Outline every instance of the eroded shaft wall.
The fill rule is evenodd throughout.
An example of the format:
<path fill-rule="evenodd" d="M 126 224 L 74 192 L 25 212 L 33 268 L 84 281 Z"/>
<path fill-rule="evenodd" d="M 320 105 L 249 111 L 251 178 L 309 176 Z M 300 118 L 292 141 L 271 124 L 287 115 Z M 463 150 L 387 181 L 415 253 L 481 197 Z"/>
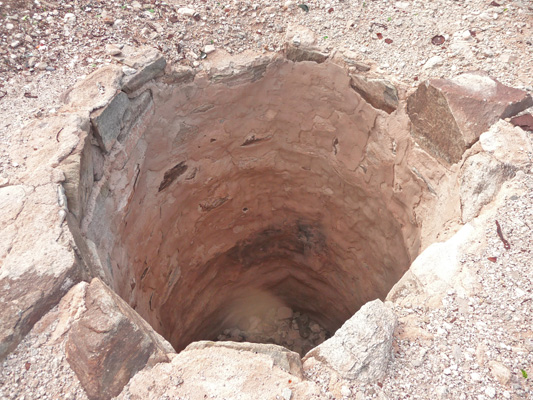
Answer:
<path fill-rule="evenodd" d="M 332 64 L 296 63 L 274 60 L 261 77 L 217 83 L 216 75 L 197 75 L 194 82 L 178 85 L 157 84 L 152 90 L 154 114 L 141 135 L 125 139 L 121 162 L 122 170 L 109 174 L 110 194 L 97 201 L 95 215 L 105 216 L 104 221 L 88 225 L 88 235 L 94 242 L 105 269 L 109 269 L 115 290 L 179 350 L 193 340 L 214 338 L 238 304 L 254 299 L 254 293 L 264 293 L 296 310 L 307 312 L 332 333 L 365 302 L 385 295 L 406 270 L 419 249 L 419 232 L 412 212 L 424 190 L 408 168 L 405 155 L 410 149 L 405 119 L 375 110 L 350 88 L 349 78 L 342 68 Z"/>

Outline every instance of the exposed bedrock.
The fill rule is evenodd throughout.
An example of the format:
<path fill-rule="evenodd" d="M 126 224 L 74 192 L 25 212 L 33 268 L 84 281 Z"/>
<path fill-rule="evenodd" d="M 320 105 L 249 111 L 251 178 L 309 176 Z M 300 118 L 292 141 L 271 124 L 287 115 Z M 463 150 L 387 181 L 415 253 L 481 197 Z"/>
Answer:
<path fill-rule="evenodd" d="M 350 78 L 343 68 L 331 63 L 292 62 L 278 58 L 255 58 L 237 71 L 233 63 L 215 66 L 186 83 L 173 83 L 171 72 L 136 97 L 114 101 L 122 115 L 128 115 L 128 101 L 143 108 L 129 113 L 140 116 L 121 125 L 123 129 L 96 141 L 108 148 L 118 139 L 100 166 L 101 155 L 85 155 L 86 169 L 95 164 L 92 182 L 80 184 L 92 193 L 81 223 L 98 274 L 179 350 L 195 340 L 212 339 L 251 315 L 259 315 L 274 307 L 286 306 L 306 314 L 333 334 L 366 301 L 384 297 L 407 269 L 420 248 L 420 229 L 414 211 L 423 196 L 431 197 L 426 182 L 413 172 L 407 161 L 413 158 L 405 113 L 388 114 L 372 107 L 350 86 Z M 102 111 L 95 115 L 100 126 L 121 127 L 120 121 L 108 124 Z"/>

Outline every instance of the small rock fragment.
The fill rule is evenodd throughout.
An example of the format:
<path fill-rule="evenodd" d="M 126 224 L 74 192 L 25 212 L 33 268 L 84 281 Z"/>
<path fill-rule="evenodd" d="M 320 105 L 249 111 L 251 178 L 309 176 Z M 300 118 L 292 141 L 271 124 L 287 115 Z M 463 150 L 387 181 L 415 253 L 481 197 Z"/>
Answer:
<path fill-rule="evenodd" d="M 76 18 L 75 14 L 71 13 L 66 13 L 63 19 L 65 23 L 66 23 L 72 26 L 73 25 L 76 23 Z"/>
<path fill-rule="evenodd" d="M 284 388 L 282 392 L 282 396 L 284 400 L 291 400 L 292 396 L 292 392 L 291 389 L 287 388 Z"/>
<path fill-rule="evenodd" d="M 423 67 L 424 70 L 434 68 L 440 65 L 442 65 L 443 62 L 443 58 L 440 56 L 434 56 L 427 60 Z"/>
<path fill-rule="evenodd" d="M 121 54 L 121 51 L 116 45 L 112 44 L 107 44 L 105 48 L 106 55 L 107 54 L 111 56 L 117 56 Z"/>
<path fill-rule="evenodd" d="M 490 371 L 492 375 L 500 384 L 505 386 L 506 385 L 510 382 L 511 378 L 511 371 L 501 363 L 496 361 L 491 361 L 488 363 Z"/>
<path fill-rule="evenodd" d="M 351 396 L 351 389 L 350 391 L 349 387 L 343 385 L 341 388 L 341 394 L 343 397 L 347 397 Z"/>
<path fill-rule="evenodd" d="M 216 50 L 214 45 L 206 45 L 204 48 L 204 53 L 206 54 L 210 54 L 214 52 Z"/>
<path fill-rule="evenodd" d="M 184 16 L 193 17 L 195 13 L 195 10 L 190 8 L 184 7 L 182 7 L 178 9 L 177 13 Z"/>

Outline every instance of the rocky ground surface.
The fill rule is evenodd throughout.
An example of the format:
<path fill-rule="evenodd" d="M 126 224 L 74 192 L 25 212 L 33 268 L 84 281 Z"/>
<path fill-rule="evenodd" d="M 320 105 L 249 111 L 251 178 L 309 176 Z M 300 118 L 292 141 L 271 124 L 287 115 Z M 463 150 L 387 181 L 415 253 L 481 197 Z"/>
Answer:
<path fill-rule="evenodd" d="M 372 1 L 307 1 L 301 4 L 293 1 L 246 2 L 226 1 L 169 2 L 49 1 L 5 0 L 0 3 L 0 186 L 7 184 L 11 175 L 20 165 L 10 159 L 10 147 L 24 145 L 26 139 L 19 135 L 20 128 L 32 119 L 56 113 L 61 104 L 59 96 L 66 88 L 103 64 L 117 62 L 112 57 L 121 45 L 153 45 L 163 52 L 169 60 L 201 69 L 203 60 L 212 50 L 239 53 L 249 49 L 264 52 L 280 50 L 288 26 L 297 22 L 316 31 L 321 46 L 329 50 L 342 47 L 355 51 L 362 61 L 375 62 L 383 71 L 412 86 L 429 77 L 450 77 L 466 70 L 483 69 L 506 84 L 532 91 L 533 61 L 533 1 Z M 365 387 L 342 386 L 337 394 L 330 391 L 326 375 L 309 373 L 323 388 L 323 398 L 442 399 L 533 399 L 531 378 L 525 379 L 524 373 L 533 374 L 533 283 L 531 230 L 533 226 L 533 178 L 529 172 L 514 179 L 525 191 L 509 198 L 497 212 L 497 218 L 511 247 L 505 250 L 493 224 L 486 232 L 487 244 L 481 253 L 465 255 L 464 265 L 478 277 L 479 292 L 474 296 L 463 298 L 451 290 L 440 308 L 396 306 L 395 311 L 401 320 L 419 325 L 418 337 L 401 336 L 396 342 L 396 351 L 388 378 L 378 384 Z M 0 367 L 0 398 L 25 399 L 84 399 L 85 395 L 64 357 L 63 343 L 50 341 L 54 326 L 49 319 L 36 326 Z"/>
<path fill-rule="evenodd" d="M 472 400 L 511 399 L 516 400 L 533 398 L 533 387 L 530 376 L 533 369 L 533 271 L 531 264 L 533 253 L 533 244 L 530 240 L 533 220 L 533 177 L 530 170 L 527 174 L 520 172 L 510 184 L 519 191 L 511 191 L 502 204 L 489 217 L 484 239 L 479 251 L 464 254 L 459 262 L 474 278 L 472 284 L 475 294 L 471 296 L 465 296 L 452 289 L 447 292 L 440 307 L 425 304 L 395 303 L 394 310 L 399 319 L 399 326 L 395 335 L 394 359 L 384 380 L 375 384 L 354 386 L 344 385 L 332 393 L 331 376 L 321 367 L 307 371 L 307 378 L 319 383 L 325 398 L 384 399 L 451 399 Z M 504 238 L 511 248 L 506 249 L 497 231 L 495 220 L 500 224 Z"/>
<path fill-rule="evenodd" d="M 202 61 L 212 51 L 223 50 L 233 54 L 249 50 L 268 52 L 281 50 L 288 25 L 297 23 L 309 27 L 317 34 L 319 45 L 329 50 L 345 48 L 355 51 L 363 61 L 373 61 L 384 71 L 413 86 L 427 77 L 451 77 L 467 70 L 483 69 L 504 83 L 532 90 L 533 58 L 533 2 L 529 0 L 503 1 L 474 0 L 470 1 L 380 1 L 311 0 L 301 3 L 290 0 L 262 2 L 206 0 L 188 3 L 184 1 L 114 1 L 2 0 L 0 5 L 0 179 L 4 180 L 20 164 L 10 159 L 7 149 L 23 141 L 15 132 L 31 118 L 54 114 L 60 105 L 59 94 L 75 82 L 102 65 L 114 62 L 113 56 L 122 45 L 152 45 L 164 53 L 168 60 L 202 69 Z"/>

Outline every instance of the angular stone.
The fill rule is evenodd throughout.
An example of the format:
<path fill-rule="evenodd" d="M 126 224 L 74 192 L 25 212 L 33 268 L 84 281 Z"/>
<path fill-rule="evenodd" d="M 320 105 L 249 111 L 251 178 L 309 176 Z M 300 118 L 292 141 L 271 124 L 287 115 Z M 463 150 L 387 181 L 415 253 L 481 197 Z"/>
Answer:
<path fill-rule="evenodd" d="M 328 58 L 328 54 L 324 53 L 320 49 L 316 47 L 316 38 L 313 31 L 306 27 L 296 25 L 292 25 L 288 27 L 285 37 L 285 57 L 290 60 L 295 62 L 308 61 L 319 63 L 323 63 Z"/>
<path fill-rule="evenodd" d="M 533 132 L 533 115 L 531 114 L 524 114 L 519 116 L 515 117 L 510 120 L 511 124 L 512 124 L 521 128 L 526 131 L 528 131 Z"/>
<path fill-rule="evenodd" d="M 501 363 L 496 361 L 489 361 L 488 365 L 492 375 L 501 385 L 506 386 L 510 382 L 512 375 L 511 371 L 507 367 Z"/>
<path fill-rule="evenodd" d="M 208 76 L 211 81 L 217 83 L 223 83 L 231 87 L 257 81 L 263 77 L 266 71 L 267 67 L 272 61 L 273 56 L 255 55 L 250 59 L 246 59 L 242 57 L 230 57 L 222 51 L 217 51 L 206 66 L 208 72 Z"/>
<path fill-rule="evenodd" d="M 302 378 L 302 365 L 301 360 L 298 354 L 283 347 L 271 344 L 266 344 L 230 342 L 223 342 L 201 341 L 192 343 L 183 351 L 188 351 L 206 349 L 210 348 L 214 350 L 218 348 L 224 348 L 248 352 L 265 355 L 271 358 L 273 365 L 274 365 L 295 376 Z"/>
<path fill-rule="evenodd" d="M 120 81 L 123 75 L 122 68 L 115 65 L 110 65 L 101 68 L 92 73 L 85 79 L 77 83 L 61 95 L 61 100 L 68 105 L 73 108 L 91 111 L 105 106 L 116 94 L 120 87 Z"/>
<path fill-rule="evenodd" d="M 166 398 L 177 399 L 281 399 L 290 397 L 294 399 L 321 399 L 320 390 L 315 383 L 301 378 L 301 368 L 298 375 L 294 375 L 277 365 L 278 358 L 275 354 L 289 351 L 279 346 L 269 345 L 252 345 L 248 343 L 202 342 L 197 345 L 192 345 L 174 357 L 170 363 L 161 363 L 150 369 L 146 368 L 135 375 L 116 400 L 137 400 Z M 260 348 L 271 348 L 265 353 Z"/>
<path fill-rule="evenodd" d="M 498 161 L 486 153 L 479 153 L 468 158 L 465 163 L 461 178 L 460 194 L 462 215 L 463 222 L 467 222 L 474 218 L 478 215 L 483 206 L 491 202 L 499 191 L 504 181 L 514 176 L 515 172 L 515 168 L 508 164 L 503 164 Z"/>
<path fill-rule="evenodd" d="M 109 152 L 121 131 L 123 118 L 125 113 L 128 108 L 130 102 L 127 95 L 121 91 L 104 107 L 91 113 L 91 120 L 97 140 L 104 151 Z"/>
<path fill-rule="evenodd" d="M 179 65 L 172 65 L 162 78 L 162 81 L 167 84 L 181 84 L 191 82 L 193 81 L 195 76 L 195 72 L 193 68 L 183 66 Z"/>
<path fill-rule="evenodd" d="M 307 365 L 312 365 L 316 361 L 320 362 L 332 369 L 345 379 L 368 383 L 375 382 L 385 376 L 392 351 L 392 343 L 393 335 L 397 322 L 396 316 L 390 307 L 386 306 L 378 299 L 366 304 L 336 332 L 334 336 L 309 352 L 304 358 L 304 371 Z"/>
<path fill-rule="evenodd" d="M 464 151 L 472 145 L 479 137 L 485 131 L 500 118 L 507 118 L 533 105 L 533 99 L 524 91 L 505 86 L 483 73 L 478 72 L 463 74 L 452 80 L 439 79 L 423 82 L 418 88 L 407 100 L 407 111 L 412 123 L 412 128 L 411 132 L 418 144 L 432 154 L 448 163 L 455 163 L 461 160 Z"/>
<path fill-rule="evenodd" d="M 21 340 L 31 329 L 36 322 L 54 306 L 69 289 L 73 285 L 80 280 L 80 262 L 69 244 L 73 237 L 63 229 L 58 211 L 57 184 L 44 184 L 37 188 L 22 186 L 10 186 L 0 189 L 0 204 L 8 202 L 9 206 L 5 207 L 6 213 L 1 213 L 0 224 L 0 359 L 4 358 Z"/>
<path fill-rule="evenodd" d="M 533 153 L 533 147 L 526 133 L 523 129 L 515 127 L 503 120 L 500 120 L 487 131 L 480 136 L 480 144 L 484 151 L 491 154 L 500 162 L 511 165 L 519 169 L 525 169 L 531 164 L 531 160 L 529 154 Z"/>
<path fill-rule="evenodd" d="M 329 55 L 318 50 L 317 49 L 300 47 L 288 46 L 285 51 L 285 57 L 289 60 L 296 62 L 309 61 L 319 63 L 325 62 Z"/>
<path fill-rule="evenodd" d="M 166 61 L 163 55 L 155 49 L 148 49 L 138 53 L 136 53 L 128 57 L 124 60 L 124 64 L 137 70 L 137 72 L 131 75 L 125 76 L 122 81 L 122 89 L 127 93 L 131 93 L 138 89 L 147 82 L 162 74 L 166 66 Z"/>
<path fill-rule="evenodd" d="M 134 374 L 146 366 L 151 366 L 161 362 L 168 362 L 167 353 L 174 353 L 172 347 L 158 334 L 132 309 L 116 294 L 102 282 L 98 278 L 94 278 L 86 291 L 84 302 L 87 309 L 79 319 L 73 323 L 67 337 L 66 348 L 67 360 L 76 374 L 90 399 L 109 399 L 119 394 Z"/>
<path fill-rule="evenodd" d="M 316 36 L 314 32 L 310 29 L 304 26 L 300 25 L 289 25 L 285 37 L 285 42 L 290 45 L 297 47 L 301 47 L 300 46 L 308 48 L 316 45 Z"/>
<path fill-rule="evenodd" d="M 408 303 L 427 306 L 428 300 L 432 298 L 439 298 L 445 295 L 449 288 L 460 289 L 463 293 L 468 290 L 468 285 L 462 270 L 461 256 L 471 244 L 474 239 L 480 236 L 480 230 L 468 222 L 458 232 L 445 242 L 434 243 L 427 247 L 413 262 L 410 268 L 388 293 L 386 300 L 391 301 L 397 304 Z M 421 337 L 420 330 L 416 334 Z M 425 339 L 431 339 L 430 335 Z"/>
<path fill-rule="evenodd" d="M 369 103 L 375 108 L 381 109 L 390 114 L 397 109 L 399 101 L 397 89 L 390 81 L 383 79 L 371 79 L 357 75 L 352 75 L 351 80 L 351 87 L 358 93 Z"/>

